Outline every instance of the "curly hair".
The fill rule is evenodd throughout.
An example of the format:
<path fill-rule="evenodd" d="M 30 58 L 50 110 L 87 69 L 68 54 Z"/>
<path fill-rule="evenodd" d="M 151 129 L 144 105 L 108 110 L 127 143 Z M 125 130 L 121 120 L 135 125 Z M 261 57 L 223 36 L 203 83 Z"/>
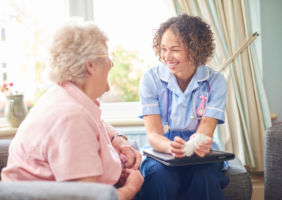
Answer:
<path fill-rule="evenodd" d="M 156 56 L 158 56 L 161 62 L 161 43 L 162 37 L 165 31 L 169 28 L 172 30 L 178 40 L 184 47 L 189 57 L 190 62 L 194 62 L 194 64 L 197 68 L 200 64 L 206 64 L 213 56 L 214 51 L 215 47 L 213 32 L 211 30 L 210 25 L 204 22 L 200 17 L 195 17 L 185 14 L 178 15 L 180 16 L 170 18 L 165 22 L 161 24 L 159 29 L 155 33 L 153 41 L 153 48 L 155 52 Z"/>
<path fill-rule="evenodd" d="M 79 17 L 70 17 L 67 22 L 55 32 L 49 44 L 49 58 L 48 62 L 49 72 L 49 77 L 51 81 L 57 84 L 60 84 L 65 81 L 70 81 L 76 84 L 80 85 L 84 84 L 87 73 L 85 62 L 94 61 L 98 63 L 102 63 L 106 59 L 99 57 L 103 52 L 105 48 L 103 42 L 108 41 L 108 36 L 104 32 L 99 29 L 99 27 L 92 22 L 85 22 L 83 18 Z"/>

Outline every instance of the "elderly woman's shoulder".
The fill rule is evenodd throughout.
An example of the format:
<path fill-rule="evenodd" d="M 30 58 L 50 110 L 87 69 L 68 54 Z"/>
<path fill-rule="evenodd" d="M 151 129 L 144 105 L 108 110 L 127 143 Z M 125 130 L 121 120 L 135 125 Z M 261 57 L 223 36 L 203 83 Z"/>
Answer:
<path fill-rule="evenodd" d="M 32 109 L 30 114 L 35 113 L 38 115 L 42 114 L 46 115 L 47 114 L 51 115 L 54 117 L 59 117 L 64 115 L 68 116 L 81 115 L 91 115 L 87 109 L 73 98 L 69 92 L 68 92 L 63 88 L 61 86 L 55 85 L 46 92 L 39 100 Z"/>

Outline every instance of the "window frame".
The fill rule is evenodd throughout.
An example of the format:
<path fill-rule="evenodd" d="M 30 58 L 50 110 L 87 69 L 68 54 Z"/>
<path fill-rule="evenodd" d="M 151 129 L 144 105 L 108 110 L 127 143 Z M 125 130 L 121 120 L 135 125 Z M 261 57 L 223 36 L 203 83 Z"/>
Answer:
<path fill-rule="evenodd" d="M 101 118 L 116 127 L 139 126 L 144 126 L 143 119 L 138 118 L 139 102 L 116 102 L 114 103 L 101 103 L 101 107 L 102 113 Z M 66 15 L 69 16 L 75 15 L 76 16 L 81 16 L 85 18 L 85 20 L 94 20 L 94 4 L 94 0 L 84 0 L 80 2 L 81 6 L 77 9 L 77 1 L 73 0 L 65 0 L 66 11 Z M 6 121 L 5 117 L 0 118 L 0 129 L 4 127 L 6 128 L 9 127 Z M 2 29 L 1 31 L 1 37 L 2 35 Z"/>
<path fill-rule="evenodd" d="M 139 104 L 139 102 L 117 102 L 113 103 L 101 103 L 100 108 L 102 110 L 101 119 L 109 123 L 113 126 L 115 127 L 144 126 L 144 124 L 143 119 L 138 118 Z M 9 127 L 5 118 L 5 117 L 1 118 L 0 119 L 0 129 Z"/>

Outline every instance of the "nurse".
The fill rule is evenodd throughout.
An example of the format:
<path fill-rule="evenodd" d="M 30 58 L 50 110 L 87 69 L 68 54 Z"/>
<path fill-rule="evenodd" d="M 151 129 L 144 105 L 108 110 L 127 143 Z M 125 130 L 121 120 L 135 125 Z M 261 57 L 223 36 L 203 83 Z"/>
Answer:
<path fill-rule="evenodd" d="M 223 75 L 205 65 L 213 55 L 215 47 L 213 34 L 209 25 L 204 22 L 198 17 L 193 17 L 186 14 L 182 14 L 177 17 L 174 17 L 161 24 L 160 28 L 156 32 L 153 42 L 153 47 L 157 56 L 163 64 L 151 69 L 145 73 L 140 82 L 140 96 L 141 108 L 139 117 L 144 119 L 149 144 L 142 148 L 152 148 L 158 151 L 172 154 L 175 158 L 180 158 L 185 156 L 183 148 L 186 141 L 200 133 L 206 134 L 207 140 L 197 146 L 194 153 L 200 157 L 204 157 L 213 148 L 218 149 L 217 145 L 213 142 L 213 134 L 217 124 L 224 124 L 225 117 L 224 113 L 227 87 L 227 83 Z M 153 159 L 146 157 L 141 164 L 141 172 L 145 179 L 141 192 L 142 199 L 151 200 L 174 200 L 180 197 L 188 199 L 198 200 L 208 200 L 212 199 L 217 200 L 226 199 L 223 190 L 229 183 L 229 178 L 223 175 L 222 171 L 228 167 L 226 162 L 222 162 L 206 164 L 177 167 L 172 167 L 166 166 Z"/>

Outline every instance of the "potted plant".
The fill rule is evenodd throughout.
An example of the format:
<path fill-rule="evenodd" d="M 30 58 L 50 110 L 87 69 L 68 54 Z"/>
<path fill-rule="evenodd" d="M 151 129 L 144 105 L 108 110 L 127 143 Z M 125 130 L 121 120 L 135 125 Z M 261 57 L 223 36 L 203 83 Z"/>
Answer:
<path fill-rule="evenodd" d="M 19 93 L 17 92 L 19 91 L 12 92 L 11 88 L 13 87 L 13 83 L 8 83 L 4 82 L 2 86 L 0 86 L 0 91 L 4 93 L 6 96 L 5 116 L 5 118 L 7 122 L 10 127 L 15 128 L 19 127 L 22 122 L 25 118 L 27 114 L 28 113 L 27 108 L 24 102 L 24 95 Z"/>

